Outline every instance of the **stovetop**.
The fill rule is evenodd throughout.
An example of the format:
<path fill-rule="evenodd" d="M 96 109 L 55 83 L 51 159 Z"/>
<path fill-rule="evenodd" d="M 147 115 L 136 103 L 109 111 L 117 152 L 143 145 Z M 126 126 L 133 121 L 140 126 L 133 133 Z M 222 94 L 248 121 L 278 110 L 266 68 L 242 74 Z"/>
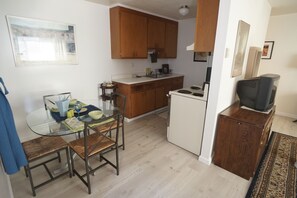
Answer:
<path fill-rule="evenodd" d="M 208 84 L 206 84 L 204 85 L 204 89 L 203 91 L 203 86 L 199 86 L 195 85 L 188 87 L 176 90 L 170 92 L 170 94 L 173 94 L 187 97 L 195 99 L 204 100 L 206 101 L 207 100 L 208 90 Z"/>

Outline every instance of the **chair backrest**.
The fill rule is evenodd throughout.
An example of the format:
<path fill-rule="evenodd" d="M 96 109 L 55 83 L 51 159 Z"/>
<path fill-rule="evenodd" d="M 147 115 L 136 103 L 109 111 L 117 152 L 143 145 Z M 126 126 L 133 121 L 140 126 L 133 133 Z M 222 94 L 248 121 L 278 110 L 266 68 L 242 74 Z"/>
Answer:
<path fill-rule="evenodd" d="M 110 101 L 113 105 L 115 107 L 120 111 L 121 117 L 121 121 L 125 120 L 124 119 L 126 106 L 126 96 L 117 92 L 113 92 L 111 95 L 111 99 Z"/>
<path fill-rule="evenodd" d="M 43 100 L 46 111 L 51 106 L 55 106 L 55 101 L 63 99 L 72 99 L 71 92 L 63 92 L 65 93 L 61 93 L 48 95 L 43 96 Z"/>
<path fill-rule="evenodd" d="M 104 148 L 106 142 L 104 141 L 109 140 L 110 140 L 117 144 L 118 143 L 119 125 L 120 118 L 120 114 L 119 112 L 117 113 L 113 113 L 115 114 L 98 120 L 94 120 L 90 122 L 85 122 L 84 125 L 84 146 L 85 156 L 88 156 L 99 147 L 103 147 Z M 112 129 L 116 129 L 116 135 L 114 140 L 110 139 L 109 133 Z M 93 135 L 96 134 L 98 135 Z"/>

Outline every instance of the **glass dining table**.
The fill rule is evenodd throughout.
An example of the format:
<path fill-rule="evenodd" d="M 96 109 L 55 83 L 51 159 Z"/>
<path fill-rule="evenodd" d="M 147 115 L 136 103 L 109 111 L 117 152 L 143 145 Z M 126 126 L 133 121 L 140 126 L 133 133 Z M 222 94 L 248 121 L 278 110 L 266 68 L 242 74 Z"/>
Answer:
<path fill-rule="evenodd" d="M 26 120 L 29 128 L 35 133 L 42 136 L 61 136 L 75 134 L 80 132 L 83 130 L 74 130 L 66 124 L 65 125 L 66 118 L 58 121 L 50 110 L 46 110 L 44 107 L 35 110 L 27 114 Z M 105 116 L 106 117 L 119 113 L 118 107 L 114 107 L 110 101 L 104 101 L 101 99 L 96 99 L 92 100 L 85 100 L 82 102 L 88 106 L 92 106 L 91 110 L 94 110 L 94 107 L 98 110 L 102 111 L 103 114 L 102 119 L 103 121 Z M 88 115 L 89 107 L 88 111 L 81 115 L 80 114 L 74 115 L 78 120 L 82 122 L 91 122 L 94 120 Z"/>

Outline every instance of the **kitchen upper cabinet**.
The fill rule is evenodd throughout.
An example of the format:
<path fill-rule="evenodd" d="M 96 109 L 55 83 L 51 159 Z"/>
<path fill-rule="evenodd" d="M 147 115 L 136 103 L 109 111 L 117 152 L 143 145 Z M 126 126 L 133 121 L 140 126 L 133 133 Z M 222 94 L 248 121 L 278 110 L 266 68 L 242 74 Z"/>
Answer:
<path fill-rule="evenodd" d="M 177 48 L 178 30 L 178 23 L 176 22 L 168 22 L 166 23 L 165 34 L 165 52 L 164 56 L 167 58 L 176 58 L 177 54 Z"/>
<path fill-rule="evenodd" d="M 177 44 L 178 28 L 178 24 L 177 22 L 164 19 L 160 18 L 149 18 L 148 21 L 148 48 L 151 49 L 156 49 L 159 58 L 176 58 L 177 52 Z"/>
<path fill-rule="evenodd" d="M 165 22 L 161 20 L 150 18 L 148 18 L 148 48 L 151 49 L 164 49 L 165 47 Z"/>
<path fill-rule="evenodd" d="M 219 0 L 197 0 L 197 5 L 196 24 L 195 43 L 194 47 L 194 51 L 199 52 L 210 52 L 214 50 L 215 37 L 216 33 L 217 23 L 219 4 Z"/>
<path fill-rule="evenodd" d="M 111 45 L 111 53 L 113 59 L 130 58 L 147 58 L 149 49 L 155 49 L 158 53 L 158 58 L 176 58 L 177 42 L 178 22 L 147 14 L 133 10 L 121 7 L 114 7 L 110 9 L 110 23 Z"/>
<path fill-rule="evenodd" d="M 110 9 L 110 18 L 111 40 L 111 50 L 112 58 L 147 58 L 147 17 L 143 14 L 139 12 L 124 8 L 120 7 L 115 7 Z"/>

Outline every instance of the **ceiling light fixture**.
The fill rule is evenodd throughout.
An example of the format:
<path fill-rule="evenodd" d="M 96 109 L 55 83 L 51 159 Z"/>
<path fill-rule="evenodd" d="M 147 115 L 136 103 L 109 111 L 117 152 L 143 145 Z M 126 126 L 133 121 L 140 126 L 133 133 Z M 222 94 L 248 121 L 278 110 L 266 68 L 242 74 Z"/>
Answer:
<path fill-rule="evenodd" d="M 187 15 L 189 12 L 189 7 L 186 5 L 184 5 L 179 8 L 179 13 L 183 16 Z"/>

